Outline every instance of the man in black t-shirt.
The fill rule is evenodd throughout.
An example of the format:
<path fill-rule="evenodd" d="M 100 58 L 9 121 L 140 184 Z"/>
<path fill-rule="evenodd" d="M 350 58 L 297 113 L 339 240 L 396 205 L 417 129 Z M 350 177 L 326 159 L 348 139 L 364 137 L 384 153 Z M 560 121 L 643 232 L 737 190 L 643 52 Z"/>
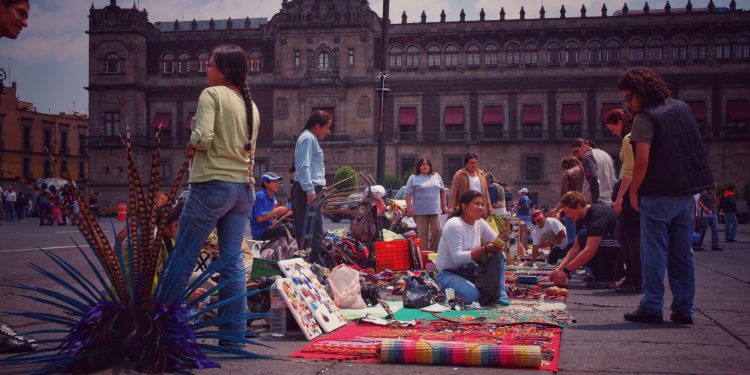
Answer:
<path fill-rule="evenodd" d="M 568 217 L 575 221 L 578 228 L 586 227 L 586 237 L 584 241 L 581 237 L 575 239 L 573 246 L 551 276 L 553 282 L 558 285 L 563 285 L 572 271 L 584 265 L 589 267 L 596 281 L 586 284 L 589 289 L 613 288 L 616 281 L 621 277 L 623 272 L 622 264 L 617 262 L 617 256 L 619 249 L 619 244 L 614 238 L 614 233 L 617 215 L 613 208 L 602 204 L 587 204 L 582 194 L 576 191 L 571 191 L 564 194 L 561 199 L 559 205 Z"/>

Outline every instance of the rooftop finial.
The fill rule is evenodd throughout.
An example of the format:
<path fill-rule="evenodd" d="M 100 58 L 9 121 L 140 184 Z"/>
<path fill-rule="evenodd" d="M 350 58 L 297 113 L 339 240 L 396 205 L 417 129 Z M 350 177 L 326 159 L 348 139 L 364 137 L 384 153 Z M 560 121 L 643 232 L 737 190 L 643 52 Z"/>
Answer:
<path fill-rule="evenodd" d="M 526 13 L 523 6 L 522 6 L 519 13 L 521 21 L 522 20 L 526 19 L 525 18 L 525 13 Z"/>
<path fill-rule="evenodd" d="M 707 7 L 709 12 L 709 13 L 713 13 L 715 9 L 715 5 L 713 1 L 714 0 L 710 0 Z"/>
<path fill-rule="evenodd" d="M 505 16 L 506 14 L 504 10 L 504 6 L 503 8 L 502 6 L 499 15 L 500 13 L 500 20 L 505 20 Z"/>
<path fill-rule="evenodd" d="M 602 9 L 601 7 L 601 11 L 602 17 L 607 17 L 607 9 L 606 4 L 603 4 Z"/>
<path fill-rule="evenodd" d="M 485 19 L 485 15 L 486 15 L 483 8 L 481 8 L 480 13 L 480 21 L 484 21 Z"/>
<path fill-rule="evenodd" d="M 586 18 L 586 14 L 587 10 L 585 6 L 586 5 L 582 5 L 580 12 L 581 12 L 581 18 Z"/>
<path fill-rule="evenodd" d="M 622 10 L 622 15 L 627 16 L 629 11 L 629 9 L 627 3 L 624 3 Z"/>
<path fill-rule="evenodd" d="M 427 17 L 425 11 L 423 10 L 421 14 L 421 23 L 426 23 L 426 19 Z"/>
<path fill-rule="evenodd" d="M 440 18 L 440 22 L 443 22 L 443 24 L 446 20 L 446 15 L 444 9 L 441 11 Z"/>
<path fill-rule="evenodd" d="M 460 22 L 465 22 L 465 18 L 466 14 L 465 15 L 464 9 L 462 9 L 460 15 Z"/>
<path fill-rule="evenodd" d="M 407 22 L 407 16 L 405 12 L 406 11 L 403 11 L 401 17 L 402 20 L 401 21 L 402 24 L 406 24 Z"/>
<path fill-rule="evenodd" d="M 560 13 L 560 18 L 564 19 L 565 17 L 566 19 L 566 10 L 564 4 L 561 6 Z"/>
<path fill-rule="evenodd" d="M 736 4 L 735 0 L 732 0 L 730 3 L 730 11 L 732 12 L 736 11 Z"/>
<path fill-rule="evenodd" d="M 685 8 L 688 13 L 693 11 L 692 10 L 693 6 L 692 5 L 691 0 L 688 0 L 688 1 Z"/>
<path fill-rule="evenodd" d="M 650 8 L 647 1 L 646 1 L 643 8 L 644 15 L 648 15 L 649 14 Z"/>
<path fill-rule="evenodd" d="M 670 1 L 667 1 L 664 8 L 665 14 L 670 14 L 671 12 L 671 6 L 669 2 Z"/>
<path fill-rule="evenodd" d="M 545 16 L 546 12 L 543 5 L 542 4 L 540 11 L 539 10 L 540 18 L 541 19 L 545 19 Z"/>

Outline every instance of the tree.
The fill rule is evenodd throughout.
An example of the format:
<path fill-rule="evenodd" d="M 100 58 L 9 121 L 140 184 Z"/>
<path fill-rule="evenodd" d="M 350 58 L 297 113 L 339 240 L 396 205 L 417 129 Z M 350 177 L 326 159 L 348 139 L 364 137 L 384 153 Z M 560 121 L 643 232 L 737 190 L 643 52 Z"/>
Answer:
<path fill-rule="evenodd" d="M 355 170 L 349 165 L 345 165 L 336 170 L 333 183 L 336 184 L 340 181 L 346 180 L 346 181 L 336 186 L 338 190 L 353 190 L 358 187 L 358 183 Z"/>
<path fill-rule="evenodd" d="M 386 174 L 384 177 L 384 186 L 387 190 L 388 189 L 398 190 L 401 186 L 400 182 L 400 178 L 398 176 L 391 174 Z"/>

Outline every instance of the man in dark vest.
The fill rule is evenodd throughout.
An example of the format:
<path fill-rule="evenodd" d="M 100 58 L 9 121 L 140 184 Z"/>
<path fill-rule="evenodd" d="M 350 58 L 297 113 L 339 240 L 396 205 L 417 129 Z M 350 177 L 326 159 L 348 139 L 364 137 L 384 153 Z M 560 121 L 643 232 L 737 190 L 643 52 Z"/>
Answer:
<path fill-rule="evenodd" d="M 680 324 L 692 324 L 695 314 L 694 300 L 695 290 L 695 261 L 691 246 L 694 226 L 694 194 L 713 186 L 714 182 L 696 120 L 687 104 L 672 98 L 668 85 L 661 77 L 647 68 L 638 67 L 629 69 L 619 79 L 618 88 L 622 90 L 625 102 L 635 114 L 631 136 L 635 152 L 635 162 L 630 194 L 633 208 L 641 213 L 641 246 L 644 295 L 637 310 L 623 315 L 626 321 L 660 324 L 663 320 L 664 273 L 669 269 L 668 280 L 673 296 L 670 320 Z"/>

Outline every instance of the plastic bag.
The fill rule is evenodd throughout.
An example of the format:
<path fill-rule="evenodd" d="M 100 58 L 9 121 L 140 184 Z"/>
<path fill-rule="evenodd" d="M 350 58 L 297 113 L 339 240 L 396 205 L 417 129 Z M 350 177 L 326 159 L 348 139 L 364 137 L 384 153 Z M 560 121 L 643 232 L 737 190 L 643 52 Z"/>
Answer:
<path fill-rule="evenodd" d="M 441 291 L 440 286 L 427 273 L 423 273 L 418 276 L 412 276 L 407 280 L 404 294 L 402 296 L 404 307 L 409 308 L 422 308 L 433 304 L 436 302 L 442 302 L 445 300 L 444 295 Z"/>
<path fill-rule="evenodd" d="M 367 306 L 361 296 L 361 287 L 359 281 L 359 272 L 344 265 L 341 265 L 333 269 L 328 279 L 328 283 L 333 293 L 334 301 L 339 308 L 346 309 L 365 309 Z"/>

